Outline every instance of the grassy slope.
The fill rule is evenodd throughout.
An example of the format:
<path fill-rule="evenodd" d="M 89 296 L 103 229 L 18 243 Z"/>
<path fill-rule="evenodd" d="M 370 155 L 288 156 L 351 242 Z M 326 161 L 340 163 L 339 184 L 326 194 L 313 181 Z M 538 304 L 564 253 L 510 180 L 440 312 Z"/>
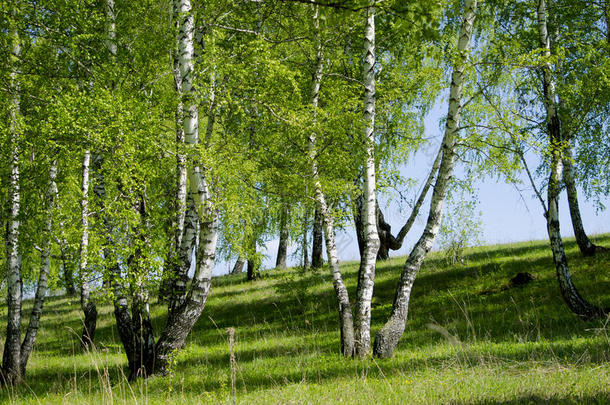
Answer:
<path fill-rule="evenodd" d="M 610 326 L 600 322 L 584 323 L 568 312 L 560 297 L 549 250 L 546 242 L 530 242 L 477 248 L 468 251 L 468 265 L 446 266 L 441 253 L 431 254 L 415 283 L 409 323 L 393 360 L 344 360 L 338 353 L 338 321 L 330 276 L 327 270 L 302 274 L 296 270 L 264 272 L 264 279 L 249 284 L 242 275 L 214 278 L 212 296 L 186 347 L 176 359 L 171 377 L 142 380 L 129 385 L 123 376 L 125 364 L 109 304 L 100 309 L 96 353 L 81 353 L 78 342 L 82 319 L 76 299 L 54 298 L 47 303 L 39 336 L 28 370 L 27 385 L 0 395 L 0 402 L 83 403 L 231 403 L 233 399 L 226 328 L 236 327 L 236 402 L 241 403 L 466 403 L 481 404 L 549 402 L 556 403 L 610 403 Z M 583 294 L 595 303 L 610 307 L 610 253 L 604 252 L 592 258 L 581 258 L 573 241 L 566 242 L 575 282 Z M 378 265 L 373 312 L 373 332 L 379 329 L 390 311 L 395 285 L 405 258 L 398 258 Z M 526 287 L 478 296 L 478 292 L 500 287 L 519 271 L 534 273 L 539 279 Z M 346 263 L 342 266 L 352 298 L 355 292 L 357 263 Z M 164 323 L 162 306 L 153 308 L 157 327 Z M 427 325 L 439 325 L 460 342 L 456 343 Z M 597 242 L 610 247 L 610 235 L 598 237 Z M 6 308 L 2 308 L 1 318 L 6 316 Z"/>

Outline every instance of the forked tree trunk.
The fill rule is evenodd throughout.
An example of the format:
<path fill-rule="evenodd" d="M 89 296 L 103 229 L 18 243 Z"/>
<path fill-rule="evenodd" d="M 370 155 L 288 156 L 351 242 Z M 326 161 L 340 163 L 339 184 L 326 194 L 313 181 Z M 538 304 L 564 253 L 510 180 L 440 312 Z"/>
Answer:
<path fill-rule="evenodd" d="M 433 244 L 441 224 L 442 210 L 454 164 L 456 138 L 460 127 L 460 118 L 465 65 L 471 39 L 477 4 L 477 0 L 467 0 L 465 6 L 457 49 L 458 56 L 455 61 L 450 89 L 448 114 L 442 148 L 442 157 L 430 205 L 430 210 L 425 228 L 420 238 L 413 248 L 403 268 L 394 299 L 392 311 L 388 320 L 376 336 L 374 347 L 374 355 L 383 358 L 391 357 L 405 328 L 408 314 L 410 296 L 415 279 L 423 261 Z"/>
<path fill-rule="evenodd" d="M 604 311 L 586 301 L 580 294 L 573 283 L 561 237 L 560 229 L 558 199 L 561 187 L 563 157 L 562 156 L 564 139 L 562 139 L 561 126 L 557 110 L 557 97 L 550 63 L 546 62 L 542 69 L 543 77 L 544 105 L 546 113 L 547 127 L 549 134 L 551 157 L 550 172 L 548 184 L 547 228 L 561 294 L 571 311 L 584 319 L 592 319 L 604 316 Z M 538 0 L 537 13 L 539 44 L 547 58 L 551 56 L 550 40 L 547 28 L 547 13 L 545 0 Z"/>
<path fill-rule="evenodd" d="M 316 134 L 312 132 L 309 136 L 309 157 L 314 188 L 314 196 L 317 208 L 320 212 L 323 218 L 327 254 L 333 278 L 333 284 L 338 305 L 341 335 L 341 351 L 344 356 L 352 356 L 354 352 L 354 330 L 352 314 L 348 292 L 341 275 L 334 233 L 334 220 L 328 208 L 322 188 L 318 171 L 316 143 L 317 139 Z M 320 88 L 323 70 L 323 55 L 322 44 L 319 31 L 319 10 L 316 4 L 313 17 L 316 40 L 316 63 L 313 79 L 311 103 L 315 112 L 318 106 Z"/>
<path fill-rule="evenodd" d="M 316 207 L 314 214 L 313 228 L 312 237 L 312 251 L 311 268 L 319 268 L 323 266 L 323 219 L 320 212 Z"/>
<path fill-rule="evenodd" d="M 17 75 L 17 65 L 21 52 L 19 37 L 14 24 L 9 28 L 9 38 L 11 42 L 11 51 L 10 60 L 12 71 L 10 75 L 11 94 L 9 101 L 9 121 L 10 150 L 9 173 L 9 216 L 6 243 L 6 258 L 7 268 L 6 272 L 7 288 L 7 322 L 6 337 L 3 354 L 1 375 L 2 383 L 11 385 L 20 383 L 22 378 L 20 349 L 21 341 L 21 316 L 22 294 L 21 261 L 19 249 L 20 217 L 20 151 L 21 129 L 19 125 L 20 107 L 20 101 L 19 94 L 20 90 Z M 12 19 L 17 18 L 13 10 Z M 11 24 L 17 23 L 13 20 Z"/>
<path fill-rule="evenodd" d="M 391 225 L 386 222 L 383 213 L 377 203 L 377 230 L 380 242 L 380 247 L 377 256 L 377 260 L 388 260 L 390 250 L 399 250 L 402 246 L 405 238 L 418 216 L 421 208 L 438 172 L 439 167 L 442 154 L 442 146 L 438 152 L 428 177 L 418 197 L 413 206 L 410 216 L 400 230 L 396 237 L 392 236 Z M 363 203 L 362 194 L 354 200 L 354 221 L 361 258 L 363 254 L 365 242 L 363 221 L 360 212 L 362 211 Z"/>
<path fill-rule="evenodd" d="M 48 291 L 48 278 L 50 266 L 50 255 L 52 234 L 53 214 L 57 192 L 56 180 L 57 170 L 57 161 L 53 161 L 49 170 L 49 184 L 46 197 L 46 210 L 47 216 L 43 233 L 43 245 L 41 251 L 39 276 L 33 306 L 23 342 L 21 346 L 21 371 L 23 378 L 25 378 L 27 363 L 35 343 L 46 295 Z"/>
<path fill-rule="evenodd" d="M 163 374 L 167 372 L 167 368 L 176 352 L 183 347 L 190 332 L 203 311 L 209 292 L 211 284 L 212 271 L 214 264 L 216 246 L 218 234 L 218 214 L 210 209 L 209 216 L 202 218 L 201 223 L 196 268 L 194 276 L 184 302 L 178 307 L 170 311 L 167 323 L 155 347 L 155 353 L 154 372 Z"/>
<path fill-rule="evenodd" d="M 197 161 L 190 163 L 187 175 L 190 196 L 193 200 L 195 211 L 199 220 L 199 242 L 194 276 L 182 299 L 170 298 L 176 304 L 170 309 L 166 326 L 156 344 L 152 373 L 167 373 L 167 368 L 176 352 L 184 346 L 187 337 L 203 311 L 210 289 L 218 232 L 218 212 L 212 205 L 210 187 L 205 178 L 203 169 Z M 194 17 L 190 0 L 173 0 L 174 15 L 178 17 L 178 63 L 182 88 L 181 98 L 184 109 L 184 117 L 183 121 L 186 147 L 192 149 L 199 143 L 198 112 L 198 103 L 196 99 L 196 92 L 193 86 L 194 64 Z M 213 119 L 208 119 L 208 135 L 212 132 Z"/>
<path fill-rule="evenodd" d="M 373 294 L 377 255 L 380 245 L 377 227 L 376 179 L 374 150 L 375 144 L 374 132 L 375 124 L 375 18 L 374 0 L 372 0 L 367 11 L 364 46 L 365 50 L 363 70 L 364 94 L 364 118 L 365 124 L 364 133 L 366 145 L 366 152 L 365 175 L 363 191 L 363 209 L 361 214 L 364 224 L 365 243 L 358 274 L 358 283 L 356 293 L 354 332 L 355 336 L 355 356 L 364 357 L 369 354 L 371 345 L 370 340 L 371 302 Z"/>
<path fill-rule="evenodd" d="M 288 227 L 288 208 L 287 204 L 283 203 L 280 216 L 280 234 L 277 257 L 276 262 L 276 268 L 281 269 L 285 269 L 287 262 L 288 236 L 289 238 Z"/>

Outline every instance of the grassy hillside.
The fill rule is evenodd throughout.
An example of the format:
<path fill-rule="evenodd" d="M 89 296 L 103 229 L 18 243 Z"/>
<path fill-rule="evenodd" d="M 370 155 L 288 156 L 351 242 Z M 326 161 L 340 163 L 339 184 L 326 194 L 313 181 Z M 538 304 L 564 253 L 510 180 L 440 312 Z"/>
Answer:
<path fill-rule="evenodd" d="M 584 322 L 569 313 L 560 296 L 547 242 L 531 242 L 469 249 L 466 264 L 448 267 L 441 252 L 430 255 L 416 281 L 407 328 L 393 359 L 350 360 L 339 356 L 338 318 L 329 269 L 305 273 L 295 270 L 263 272 L 263 278 L 253 283 L 245 281 L 245 275 L 214 278 L 211 297 L 184 350 L 177 356 L 171 376 L 126 383 L 125 364 L 109 304 L 101 306 L 95 353 L 82 353 L 78 345 L 82 316 L 76 299 L 52 298 L 47 302 L 39 337 L 28 368 L 27 384 L 14 391 L 2 391 L 0 403 L 234 403 L 343 403 L 362 404 L 464 403 L 473 404 L 527 403 L 610 403 L 610 325 L 603 322 Z M 573 241 L 566 243 L 575 282 L 585 297 L 597 304 L 610 307 L 610 251 L 588 258 L 581 258 Z M 405 258 L 397 258 L 378 265 L 373 306 L 373 333 L 380 328 L 390 311 L 396 282 Z M 527 270 L 538 278 L 527 286 L 479 295 L 482 291 L 499 289 L 514 275 Z M 227 331 L 230 326 L 236 329 L 235 391 L 231 386 L 231 372 Z M 352 298 L 355 293 L 357 263 L 342 265 Z M 152 308 L 157 326 L 163 325 L 163 307 Z M 610 247 L 610 235 L 598 236 L 595 242 Z M 6 308 L 2 308 L 1 325 L 5 325 Z"/>

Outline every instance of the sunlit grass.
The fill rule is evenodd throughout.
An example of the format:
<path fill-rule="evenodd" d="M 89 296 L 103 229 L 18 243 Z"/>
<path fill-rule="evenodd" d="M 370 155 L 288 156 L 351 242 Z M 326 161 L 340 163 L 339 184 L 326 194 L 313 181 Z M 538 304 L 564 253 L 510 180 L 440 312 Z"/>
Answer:
<path fill-rule="evenodd" d="M 0 402 L 19 403 L 233 403 L 226 328 L 236 328 L 236 402 L 241 403 L 427 403 L 610 403 L 610 329 L 606 322 L 583 322 L 569 312 L 561 299 L 547 242 L 541 241 L 469 249 L 466 265 L 448 266 L 441 251 L 432 254 L 426 261 L 414 287 L 408 325 L 393 359 L 344 360 L 339 354 L 338 318 L 329 269 L 305 273 L 295 269 L 263 272 L 263 278 L 251 284 L 242 275 L 214 278 L 212 295 L 184 350 L 177 356 L 170 376 L 126 382 L 126 362 L 119 342 L 110 304 L 101 307 L 95 352 L 83 354 L 78 343 L 82 322 L 77 300 L 64 297 L 50 298 L 46 306 L 39 337 L 28 368 L 27 384 L 15 389 L 3 389 Z M 604 252 L 590 258 L 581 258 L 573 241 L 568 240 L 566 246 L 575 283 L 589 301 L 610 308 L 610 253 Z M 372 316 L 374 333 L 382 326 L 389 313 L 404 258 L 394 258 L 378 265 Z M 525 287 L 499 290 L 512 276 L 526 270 L 538 278 Z M 351 296 L 355 295 L 357 263 L 345 263 L 343 269 Z M 157 330 L 165 323 L 163 306 L 152 306 Z M 596 243 L 610 247 L 610 235 L 596 237 Z"/>

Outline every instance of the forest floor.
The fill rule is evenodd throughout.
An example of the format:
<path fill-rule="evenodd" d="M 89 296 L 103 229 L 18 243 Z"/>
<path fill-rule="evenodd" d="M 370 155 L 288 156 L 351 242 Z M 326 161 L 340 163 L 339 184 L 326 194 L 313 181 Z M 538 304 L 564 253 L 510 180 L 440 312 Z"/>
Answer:
<path fill-rule="evenodd" d="M 186 346 L 175 359 L 170 376 L 126 382 L 126 359 L 122 353 L 110 304 L 101 301 L 95 351 L 82 353 L 78 340 L 83 322 L 77 298 L 53 297 L 46 304 L 38 339 L 28 367 L 26 384 L 14 389 L 2 389 L 0 403 L 140 403 L 144 404 L 209 403 L 295 403 L 406 404 L 431 403 L 488 404 L 531 403 L 610 403 L 610 321 L 584 322 L 569 312 L 560 295 L 547 241 L 469 248 L 464 264 L 448 265 L 442 252 L 435 252 L 427 259 L 415 283 L 406 330 L 393 359 L 343 359 L 339 353 L 338 316 L 329 268 L 306 272 L 296 269 L 264 271 L 260 280 L 250 283 L 241 275 L 214 278 L 211 297 Z M 610 307 L 610 251 L 582 259 L 572 238 L 565 243 L 575 283 L 585 297 L 600 306 Z M 391 309 L 396 284 L 405 258 L 394 258 L 378 265 L 372 316 L 373 334 L 381 327 Z M 523 287 L 502 289 L 517 272 L 529 272 L 538 278 Z M 352 298 L 355 294 L 357 262 L 341 265 Z M 227 328 L 235 328 L 235 367 L 231 367 Z M 158 329 L 165 322 L 163 305 L 151 308 Z M 599 244 L 610 247 L 610 234 L 593 238 Z M 6 307 L 0 309 L 0 325 L 5 325 Z M 32 303 L 26 302 L 25 315 Z"/>

